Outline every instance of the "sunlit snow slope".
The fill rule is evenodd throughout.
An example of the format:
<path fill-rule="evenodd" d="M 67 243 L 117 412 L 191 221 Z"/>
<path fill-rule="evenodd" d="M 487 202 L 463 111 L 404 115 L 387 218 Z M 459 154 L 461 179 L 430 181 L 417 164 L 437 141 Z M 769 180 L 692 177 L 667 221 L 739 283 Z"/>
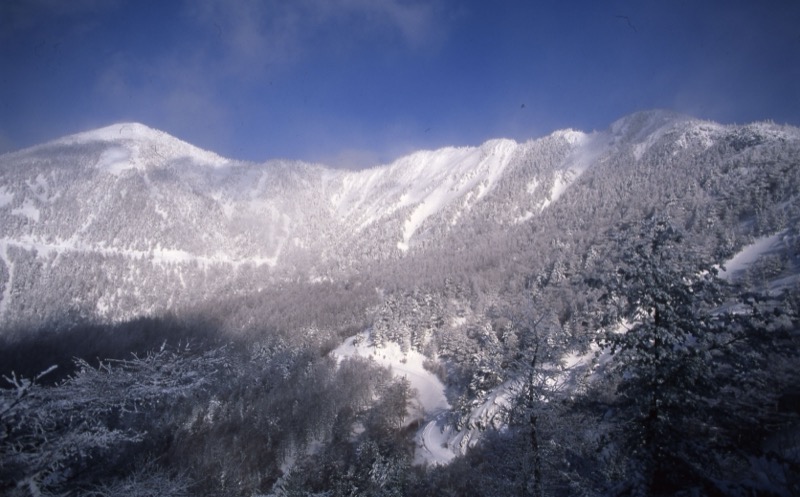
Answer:
<path fill-rule="evenodd" d="M 46 266 L 61 266 L 47 278 L 74 278 L 62 259 L 95 258 L 103 273 L 91 276 L 96 295 L 47 306 L 66 307 L 82 315 L 100 314 L 104 319 L 130 317 L 198 299 L 190 290 L 193 286 L 230 285 L 241 271 L 270 278 L 304 277 L 311 281 L 328 280 L 365 260 L 395 259 L 426 244 L 442 244 L 445 235 L 477 220 L 501 225 L 526 222 L 554 201 L 591 162 L 587 135 L 571 130 L 521 144 L 510 140 L 492 140 L 478 147 L 447 148 L 415 153 L 389 164 L 362 171 L 331 170 L 318 165 L 281 161 L 252 164 L 225 159 L 141 124 L 123 123 L 67 137 L 0 157 L 0 244 L 3 248 L 0 322 L 31 306 L 23 301 L 21 287 L 44 285 L 44 279 L 23 281 L 13 276 L 32 260 L 42 260 Z M 209 268 L 224 268 L 222 278 L 208 275 Z M 493 215 L 498 198 L 505 204 L 501 215 Z M 521 182 L 531 186 L 519 192 L 512 187 Z M 147 279 L 161 291 L 141 287 Z M 253 288 L 240 282 L 236 288 Z"/>
<path fill-rule="evenodd" d="M 0 157 L 0 324 L 59 321 L 64 315 L 117 320 L 189 306 L 221 294 L 253 292 L 280 281 L 332 282 L 345 279 L 372 264 L 395 262 L 433 251 L 446 254 L 455 240 L 461 251 L 510 231 L 536 225 L 538 219 L 568 196 L 577 183 L 603 181 L 594 171 L 603 168 L 609 175 L 631 163 L 663 162 L 663 154 L 694 156 L 723 142 L 733 152 L 762 142 L 798 141 L 797 129 L 764 124 L 727 127 L 666 112 L 642 112 L 619 120 L 604 131 L 589 133 L 567 129 L 527 142 L 498 139 L 476 146 L 414 152 L 391 163 L 360 171 L 335 170 L 301 162 L 273 161 L 257 164 L 226 159 L 138 123 L 122 123 L 60 139 Z"/>

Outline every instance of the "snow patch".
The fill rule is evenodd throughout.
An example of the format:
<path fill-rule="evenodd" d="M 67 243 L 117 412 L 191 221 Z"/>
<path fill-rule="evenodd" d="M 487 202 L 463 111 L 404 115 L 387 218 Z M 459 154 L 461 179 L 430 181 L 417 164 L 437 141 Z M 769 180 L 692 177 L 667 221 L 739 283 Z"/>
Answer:
<path fill-rule="evenodd" d="M 168 221 L 169 219 L 169 213 L 158 204 L 158 202 L 154 202 L 154 209 L 155 213 L 161 217 L 164 221 Z"/>
<path fill-rule="evenodd" d="M 573 176 L 568 169 L 568 171 L 564 171 L 558 174 L 557 175 L 552 188 L 549 196 L 551 202 L 556 201 L 573 181 Z"/>
<path fill-rule="evenodd" d="M 102 318 L 107 318 L 111 310 L 112 306 L 108 301 L 107 295 L 101 295 L 97 302 L 96 307 L 96 315 Z"/>
<path fill-rule="evenodd" d="M 389 342 L 380 347 L 376 347 L 371 340 L 369 332 L 364 332 L 358 335 L 350 337 L 341 345 L 331 352 L 339 360 L 350 357 L 360 357 L 369 358 L 384 367 L 391 368 L 394 376 L 398 378 L 406 378 L 415 390 L 418 403 L 410 414 L 411 418 L 409 422 L 417 419 L 427 413 L 450 408 L 444 392 L 445 387 L 437 377 L 422 366 L 426 357 L 414 349 L 404 353 L 398 344 Z"/>
<path fill-rule="evenodd" d="M 588 169 L 595 164 L 605 149 L 605 135 L 600 133 L 587 134 L 576 132 L 577 134 L 574 142 L 575 146 L 556 172 L 554 182 L 548 197 L 540 205 L 541 212 L 555 201 Z M 531 185 L 527 185 L 530 191 Z M 532 187 L 536 188 L 537 184 Z"/>
<path fill-rule="evenodd" d="M 521 388 L 520 382 L 513 380 L 509 380 L 493 389 L 487 394 L 482 403 L 471 411 L 464 428 L 460 432 L 454 433 L 451 443 L 454 448 L 463 454 L 469 448 L 476 444 L 485 430 L 489 428 L 498 429 L 502 428 L 504 424 L 504 416 L 513 406 L 514 400 Z"/>
<path fill-rule="evenodd" d="M 634 157 L 638 162 L 642 158 L 644 154 L 650 146 L 650 143 L 646 142 L 640 143 L 634 145 L 632 149 Z"/>
<path fill-rule="evenodd" d="M 683 149 L 689 148 L 693 142 L 697 142 L 706 150 L 714 144 L 714 137 L 720 134 L 724 128 L 718 124 L 710 122 L 700 122 L 692 126 L 679 136 L 675 143 L 679 147 Z"/>
<path fill-rule="evenodd" d="M 533 212 L 529 211 L 525 211 L 522 216 L 517 217 L 514 221 L 514 224 L 521 224 L 526 222 L 531 219 L 534 215 Z"/>
<path fill-rule="evenodd" d="M 453 413 L 445 397 L 445 387 L 437 377 L 423 368 L 424 356 L 416 351 L 402 352 L 400 345 L 389 343 L 382 347 L 376 347 L 370 342 L 369 333 L 365 332 L 349 338 L 331 353 L 339 360 L 348 357 L 366 357 L 385 367 L 391 368 L 395 378 L 405 377 L 416 391 L 415 406 L 407 422 L 422 420 L 421 428 L 415 435 L 415 464 L 448 464 L 456 455 L 465 453 L 468 448 L 475 445 L 487 429 L 503 429 L 505 418 L 523 385 L 520 379 L 509 380 L 491 390 L 479 405 L 471 411 L 462 430 L 457 430 L 450 421 Z M 575 387 L 586 375 L 594 358 L 596 348 L 582 354 L 572 353 L 565 357 L 561 364 L 550 364 L 544 366 L 554 371 L 545 382 L 550 390 L 557 391 Z"/>
<path fill-rule="evenodd" d="M 34 197 L 38 200 L 43 203 L 48 202 L 49 198 L 49 186 L 46 179 L 42 174 L 38 174 L 34 180 L 26 180 L 25 182 Z"/>
<path fill-rule="evenodd" d="M 475 200 L 479 200 L 490 192 L 505 170 L 519 145 L 512 140 L 490 140 L 477 149 L 448 149 L 444 152 L 438 152 L 423 162 L 407 164 L 416 172 L 414 180 L 408 183 L 411 187 L 401 199 L 416 203 L 416 207 L 405 221 L 403 227 L 402 239 L 397 246 L 402 250 L 407 250 L 413 236 L 426 219 L 436 214 L 456 199 L 464 196 L 472 191 L 476 191 Z"/>
<path fill-rule="evenodd" d="M 466 324 L 467 322 L 467 317 L 465 316 L 454 316 L 451 318 L 451 322 L 450 326 L 456 328 L 460 327 Z"/>
<path fill-rule="evenodd" d="M 27 197 L 19 208 L 12 209 L 11 214 L 13 215 L 17 215 L 26 217 L 34 222 L 38 222 L 40 218 L 40 210 L 36 206 L 33 200 Z"/>
<path fill-rule="evenodd" d="M 761 257 L 772 251 L 779 249 L 782 244 L 783 237 L 787 234 L 788 230 L 784 230 L 776 234 L 760 238 L 748 245 L 724 264 L 724 269 L 719 270 L 718 277 L 728 280 L 732 280 L 746 270 Z"/>
<path fill-rule="evenodd" d="M 0 188 L 0 208 L 1 208 L 13 202 L 14 197 L 14 193 L 9 191 L 4 186 Z"/>
<path fill-rule="evenodd" d="M 99 170 L 118 176 L 128 169 L 141 169 L 141 167 L 131 160 L 131 152 L 125 148 L 119 147 L 113 147 L 106 150 L 102 153 L 95 166 Z"/>

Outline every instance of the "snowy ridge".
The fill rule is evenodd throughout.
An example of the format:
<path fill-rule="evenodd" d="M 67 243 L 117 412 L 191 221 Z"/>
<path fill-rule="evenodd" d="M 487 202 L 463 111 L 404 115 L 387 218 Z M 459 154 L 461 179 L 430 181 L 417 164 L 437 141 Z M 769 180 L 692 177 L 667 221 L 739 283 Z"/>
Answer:
<path fill-rule="evenodd" d="M 473 190 L 477 201 L 491 190 L 512 160 L 519 146 L 514 140 L 490 140 L 479 147 L 446 148 L 434 151 L 421 151 L 402 158 L 389 165 L 341 176 L 340 189 L 330 199 L 334 211 L 339 218 L 356 226 L 358 230 L 381 221 L 405 209 L 411 210 L 404 218 L 401 237 L 396 246 L 403 251 L 407 251 L 415 233 L 425 220 Z"/>
<path fill-rule="evenodd" d="M 535 141 L 521 144 L 505 139 L 490 140 L 478 147 L 450 147 L 432 151 L 420 151 L 399 159 L 391 164 L 357 172 L 336 171 L 304 164 L 267 163 L 245 167 L 138 123 L 122 123 L 69 136 L 35 148 L 38 154 L 54 144 L 79 147 L 88 144 L 102 144 L 98 155 L 91 155 L 89 166 L 120 181 L 138 177 L 148 186 L 150 207 L 164 225 L 180 222 L 181 204 L 173 202 L 172 185 L 162 183 L 171 176 L 150 174 L 156 169 L 167 167 L 172 177 L 179 177 L 186 191 L 213 199 L 224 219 L 245 237 L 257 236 L 251 240 L 254 245 L 267 248 L 270 256 L 257 262 L 277 266 L 279 256 L 290 241 L 297 247 L 318 247 L 309 231 L 298 231 L 308 214 L 275 196 L 292 193 L 299 188 L 319 192 L 315 197 L 338 224 L 337 243 L 351 243 L 359 231 L 390 223 L 394 240 L 390 247 L 404 252 L 414 245 L 414 240 L 428 220 L 446 210 L 450 226 L 456 226 L 463 215 L 491 192 L 507 171 L 525 151 L 537 146 Z M 554 132 L 553 137 L 568 144 L 575 152 L 561 167 L 547 201 L 538 208 L 543 210 L 560 196 L 590 164 L 595 157 L 591 150 L 592 136 L 570 129 Z M 20 205 L 18 196 L 10 214 L 47 224 L 40 204 L 26 197 Z M 195 257 L 174 243 L 171 251 L 158 249 L 152 252 L 157 259 L 187 261 Z M 63 249 L 91 252 L 93 244 L 81 244 L 69 248 L 51 240 L 45 252 Z M 102 227 L 109 220 L 99 217 L 85 221 L 77 234 L 79 238 L 93 222 Z M 21 193 L 3 189 L 1 200 L 8 205 Z M 247 257 L 237 249 L 220 259 L 238 260 Z M 41 245 L 40 241 L 20 240 L 24 246 Z M 535 215 L 531 210 L 521 222 Z"/>
<path fill-rule="evenodd" d="M 587 134 L 572 130 L 558 132 L 554 135 L 562 137 L 575 148 L 556 173 L 556 177 L 552 188 L 547 198 L 541 205 L 540 209 L 543 210 L 558 199 L 570 185 L 576 181 L 598 158 L 605 149 L 604 135 L 597 133 Z M 521 221 L 527 221 L 531 216 L 526 215 Z"/>
<path fill-rule="evenodd" d="M 162 131 L 151 128 L 143 124 L 134 122 L 122 122 L 84 132 L 74 134 L 54 141 L 57 143 L 83 143 L 97 141 L 115 142 L 120 140 L 145 141 L 159 141 L 176 140 L 174 137 Z"/>
<path fill-rule="evenodd" d="M 611 126 L 611 132 L 615 143 L 630 145 L 636 160 L 640 160 L 649 148 L 664 137 L 667 133 L 691 121 L 690 117 L 670 111 L 662 110 L 638 112 L 615 121 Z"/>
<path fill-rule="evenodd" d="M 49 144 L 70 145 L 77 145 L 95 142 L 105 142 L 117 145 L 106 150 L 95 167 L 117 174 L 128 168 L 144 169 L 146 165 L 181 159 L 186 159 L 195 164 L 216 168 L 227 165 L 230 161 L 212 152 L 204 150 L 174 137 L 162 131 L 150 128 L 140 123 L 120 123 L 101 128 L 68 136 L 54 141 Z"/>
<path fill-rule="evenodd" d="M 610 128 L 612 135 L 619 141 L 625 141 L 633 143 L 639 143 L 645 141 L 649 141 L 651 137 L 656 136 L 660 137 L 666 129 L 679 125 L 688 121 L 692 121 L 691 117 L 671 111 L 663 110 L 652 110 L 648 111 L 637 112 L 619 119 L 612 124 Z"/>
<path fill-rule="evenodd" d="M 166 265 L 196 263 L 205 268 L 216 265 L 226 268 L 250 265 L 275 267 L 269 277 L 331 282 L 359 271 L 365 261 L 400 261 L 408 255 L 445 249 L 448 242 L 501 231 L 515 224 L 533 223 L 596 165 L 633 162 L 653 147 L 676 154 L 685 149 L 690 155 L 716 144 L 727 154 L 766 144 L 771 148 L 800 138 L 800 129 L 766 123 L 729 127 L 661 111 L 637 113 L 617 121 L 606 131 L 586 133 L 568 128 L 524 143 L 504 139 L 490 140 L 477 147 L 450 147 L 413 153 L 386 165 L 360 171 L 343 171 L 300 162 L 274 161 L 257 164 L 230 161 L 139 123 L 121 123 L 0 156 L 0 218 L 2 243 L 30 251 L 26 257 L 41 259 L 63 253 L 125 257 L 138 270 L 158 273 L 173 282 L 178 279 Z M 43 275 L 38 282 L 40 295 L 47 295 L 47 282 Z M 22 310 L 4 302 L 10 316 Z"/>

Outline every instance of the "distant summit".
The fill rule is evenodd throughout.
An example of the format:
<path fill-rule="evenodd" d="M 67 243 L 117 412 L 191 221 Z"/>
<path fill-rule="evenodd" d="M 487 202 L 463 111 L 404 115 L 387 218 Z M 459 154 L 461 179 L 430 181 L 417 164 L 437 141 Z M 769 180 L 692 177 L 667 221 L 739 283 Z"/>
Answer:
<path fill-rule="evenodd" d="M 166 138 L 175 139 L 166 133 L 137 122 L 122 122 L 91 130 L 67 136 L 55 141 L 69 143 L 99 141 L 140 140 L 157 140 Z"/>

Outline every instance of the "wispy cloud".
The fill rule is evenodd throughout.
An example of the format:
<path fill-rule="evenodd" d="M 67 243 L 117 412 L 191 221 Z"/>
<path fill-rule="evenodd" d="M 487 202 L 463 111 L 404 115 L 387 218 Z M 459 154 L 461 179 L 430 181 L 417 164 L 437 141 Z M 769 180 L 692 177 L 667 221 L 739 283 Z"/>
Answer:
<path fill-rule="evenodd" d="M 325 157 L 318 158 L 319 161 L 327 166 L 340 169 L 362 169 L 378 165 L 382 162 L 380 156 L 375 151 L 355 148 L 346 148 L 339 151 L 334 155 Z"/>
<path fill-rule="evenodd" d="M 388 29 L 388 33 L 399 34 L 403 42 L 412 48 L 422 48 L 432 42 L 444 31 L 442 24 L 443 4 L 435 2 L 411 2 L 395 0 L 340 0 L 336 1 L 312 0 L 310 2 L 318 12 L 325 12 L 325 16 L 319 20 L 320 23 L 355 18 L 359 20 L 361 29 L 373 31 Z M 328 11 L 322 10 L 322 4 L 328 7 Z M 368 22 L 361 23 L 364 19 Z"/>
<path fill-rule="evenodd" d="M 0 0 L 0 42 L 6 37 L 18 45 L 27 43 L 34 52 L 45 41 L 48 49 L 60 49 L 61 58 L 83 64 L 81 91 L 88 87 L 87 105 L 94 110 L 93 123 L 106 124 L 102 119 L 141 120 L 208 147 L 228 148 L 232 139 L 212 130 L 232 130 L 238 125 L 247 126 L 261 120 L 274 122 L 285 117 L 286 103 L 300 98 L 297 81 L 323 85 L 326 72 L 316 72 L 316 61 L 331 61 L 345 72 L 353 61 L 362 62 L 366 53 L 375 58 L 376 49 L 427 57 L 441 50 L 452 23 L 453 0 L 184 0 L 159 10 L 168 17 L 156 18 L 135 0 Z M 376 158 L 362 152 L 366 144 L 359 142 L 349 145 L 352 149 L 332 158 L 336 164 L 373 162 Z M 130 17 L 148 20 L 149 35 L 142 37 L 123 25 L 117 34 L 112 25 Z M 297 134 L 308 136 L 309 121 L 324 120 L 325 108 L 311 107 Z M 342 127 L 333 126 L 318 133 L 326 135 Z"/>
<path fill-rule="evenodd" d="M 110 58 L 108 64 L 100 71 L 95 83 L 95 92 L 114 111 L 125 113 L 127 109 L 137 109 L 140 114 L 125 116 L 125 118 L 147 120 L 152 119 L 178 134 L 190 135 L 192 139 L 217 146 L 223 146 L 229 137 L 232 119 L 231 114 L 217 96 L 217 83 L 207 75 L 209 69 L 206 61 L 197 52 L 190 54 L 180 54 L 176 52 L 168 52 L 159 57 L 145 60 L 123 54 L 117 54 Z"/>
<path fill-rule="evenodd" d="M 8 152 L 13 150 L 16 148 L 13 142 L 1 128 L 0 131 L 0 154 Z"/>
<path fill-rule="evenodd" d="M 374 43 L 387 43 L 401 50 L 426 52 L 441 43 L 445 32 L 446 17 L 445 0 L 428 1 L 386 0 L 186 0 L 182 7 L 180 20 L 197 34 L 192 38 L 186 38 L 154 55 L 134 54 L 115 54 L 101 70 L 96 80 L 96 91 L 113 105 L 121 101 L 140 100 L 142 108 L 157 108 L 160 119 L 169 123 L 177 134 L 186 129 L 192 139 L 198 139 L 200 123 L 208 123 L 207 129 L 232 129 L 237 109 L 230 108 L 232 92 L 239 90 L 245 93 L 256 87 L 265 85 L 277 74 L 291 73 L 308 60 L 328 52 L 347 59 L 348 52 L 362 50 Z M 347 153 L 333 159 L 340 164 L 353 159 L 360 163 L 376 160 L 363 154 Z M 209 142 L 219 144 L 226 137 L 216 136 Z"/>
<path fill-rule="evenodd" d="M 303 59 L 309 52 L 331 47 L 348 49 L 371 40 L 398 41 L 409 49 L 429 48 L 440 40 L 445 30 L 442 23 L 444 9 L 440 2 L 412 2 L 396 0 L 297 0 L 289 2 L 277 0 L 270 1 L 244 0 L 233 2 L 222 0 L 194 0 L 186 3 L 186 14 L 211 36 L 216 38 L 224 47 L 224 62 L 227 68 L 239 72 L 258 72 L 273 64 L 284 64 Z"/>

